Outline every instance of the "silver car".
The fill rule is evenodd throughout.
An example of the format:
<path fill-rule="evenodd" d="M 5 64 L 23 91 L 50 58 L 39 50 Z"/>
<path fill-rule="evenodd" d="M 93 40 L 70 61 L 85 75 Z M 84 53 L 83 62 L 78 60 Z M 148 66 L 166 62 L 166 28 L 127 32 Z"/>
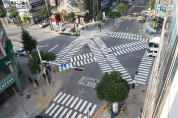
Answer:
<path fill-rule="evenodd" d="M 26 51 L 25 52 L 24 48 L 17 48 L 19 49 L 15 49 L 14 51 L 16 55 L 25 56 L 27 56 L 28 55 Z"/>

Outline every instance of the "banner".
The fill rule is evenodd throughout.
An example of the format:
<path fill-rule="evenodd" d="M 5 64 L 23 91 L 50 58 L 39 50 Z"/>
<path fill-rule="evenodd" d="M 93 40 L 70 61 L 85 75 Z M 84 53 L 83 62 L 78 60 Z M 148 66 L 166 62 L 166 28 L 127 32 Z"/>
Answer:
<path fill-rule="evenodd" d="M 54 0 L 50 0 L 50 6 L 56 6 L 56 1 Z"/>

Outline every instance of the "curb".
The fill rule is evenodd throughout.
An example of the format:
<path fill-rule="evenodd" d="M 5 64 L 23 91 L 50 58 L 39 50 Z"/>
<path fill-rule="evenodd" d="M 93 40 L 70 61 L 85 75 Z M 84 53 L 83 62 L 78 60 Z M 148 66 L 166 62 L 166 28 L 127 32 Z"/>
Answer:
<path fill-rule="evenodd" d="M 142 32 L 142 26 L 140 26 L 139 31 L 140 34 L 149 39 L 149 38 L 153 38 L 152 37 L 147 35 L 146 33 Z"/>
<path fill-rule="evenodd" d="M 107 104 L 106 102 L 94 115 L 93 118 L 97 118 L 96 117 L 103 109 Z"/>
<path fill-rule="evenodd" d="M 33 118 L 35 116 L 39 115 L 49 104 L 52 100 L 56 94 L 56 93 L 59 88 L 59 86 L 57 86 L 58 84 L 57 85 L 58 81 L 57 83 L 56 81 L 54 86 L 52 82 L 51 85 L 52 86 L 49 86 L 51 90 L 48 91 L 44 97 L 44 98 L 41 105 L 36 109 L 36 111 L 32 114 L 31 115 L 29 118 Z"/>
<path fill-rule="evenodd" d="M 126 16 L 125 16 L 123 20 L 118 24 L 120 25 L 113 27 L 115 28 L 113 28 L 108 31 L 112 31 L 115 30 L 120 27 L 121 23 L 127 19 L 129 15 L 128 15 Z"/>

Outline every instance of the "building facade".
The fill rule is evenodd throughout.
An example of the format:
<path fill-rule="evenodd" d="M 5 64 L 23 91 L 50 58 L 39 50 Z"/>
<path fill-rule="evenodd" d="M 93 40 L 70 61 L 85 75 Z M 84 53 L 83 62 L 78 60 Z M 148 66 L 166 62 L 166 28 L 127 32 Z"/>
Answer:
<path fill-rule="evenodd" d="M 36 19 L 40 18 L 41 17 L 40 13 L 41 15 L 41 8 L 44 4 L 45 6 L 45 0 L 2 0 L 3 4 L 7 11 L 7 12 L 9 11 L 9 7 L 10 5 L 14 5 L 19 13 L 19 15 L 21 19 L 22 22 L 33 23 L 37 20 Z"/>
<path fill-rule="evenodd" d="M 18 91 L 22 91 L 22 87 L 18 77 L 18 71 L 19 65 L 17 61 L 16 57 L 13 52 L 13 47 L 11 42 L 7 37 L 6 33 L 3 27 L 1 21 L 0 24 L 0 104 L 9 97 L 13 94 L 13 87 L 17 89 Z"/>
<path fill-rule="evenodd" d="M 143 109 L 141 116 L 141 118 L 175 118 L 178 114 L 177 110 L 178 98 L 178 88 L 177 84 L 178 80 L 178 72 L 177 68 L 178 64 L 178 29 L 177 31 L 178 25 L 178 7 L 177 9 L 178 1 L 176 0 L 170 0 L 168 5 L 166 7 L 166 13 L 164 17 L 164 21 L 162 29 L 161 38 L 161 43 L 160 43 L 158 56 L 156 58 L 154 63 L 153 70 L 150 83 L 148 87 L 148 88 Z M 170 7 L 171 5 L 171 9 L 167 9 Z M 161 1 L 165 1 L 167 0 L 163 0 Z"/>

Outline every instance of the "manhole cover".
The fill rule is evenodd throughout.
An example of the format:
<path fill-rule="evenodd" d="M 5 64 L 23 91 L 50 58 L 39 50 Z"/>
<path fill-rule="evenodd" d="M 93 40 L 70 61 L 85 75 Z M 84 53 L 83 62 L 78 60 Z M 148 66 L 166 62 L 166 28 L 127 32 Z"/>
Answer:
<path fill-rule="evenodd" d="M 142 92 L 145 92 L 145 90 L 142 90 Z"/>
<path fill-rule="evenodd" d="M 28 99 L 32 98 L 31 97 L 31 95 L 29 94 L 25 97 Z"/>

